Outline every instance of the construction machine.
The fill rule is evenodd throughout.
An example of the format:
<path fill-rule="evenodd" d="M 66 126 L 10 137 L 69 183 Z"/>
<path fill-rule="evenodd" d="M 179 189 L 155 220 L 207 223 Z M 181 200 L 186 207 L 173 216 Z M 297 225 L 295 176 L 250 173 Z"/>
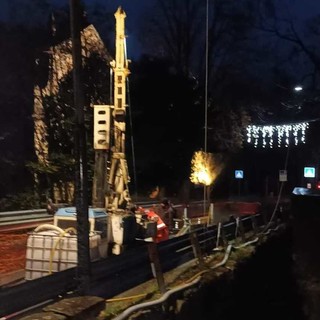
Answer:
<path fill-rule="evenodd" d="M 130 73 L 129 68 L 129 60 L 127 59 L 126 48 L 125 21 L 126 15 L 120 6 L 115 14 L 116 24 L 115 49 L 115 59 L 110 63 L 113 77 L 113 101 L 112 105 L 94 105 L 94 138 L 95 160 L 95 172 L 93 190 L 93 207 L 104 207 L 108 214 L 108 240 L 112 247 L 112 254 L 120 254 L 126 244 L 131 243 L 137 235 L 144 236 L 151 235 L 155 225 L 142 218 L 141 213 L 137 213 L 131 199 L 129 189 L 129 184 L 130 180 L 126 157 L 125 147 L 126 141 L 126 119 L 127 97 L 127 80 Z M 148 231 L 144 234 L 143 230 Z"/>
<path fill-rule="evenodd" d="M 112 72 L 113 87 L 112 104 L 108 105 L 94 105 L 94 130 L 93 141 L 95 152 L 95 162 L 92 204 L 88 211 L 89 227 L 89 253 L 92 261 L 106 257 L 110 254 L 120 254 L 126 246 L 135 242 L 138 238 L 142 240 L 155 238 L 157 231 L 157 222 L 148 220 L 147 212 L 140 210 L 132 203 L 129 190 L 129 184 L 130 180 L 125 152 L 127 93 L 126 85 L 128 76 L 130 72 L 128 67 L 129 63 L 126 53 L 125 21 L 126 15 L 120 6 L 115 13 L 116 24 L 115 51 L 115 58 L 110 64 Z M 29 235 L 27 244 L 26 265 L 26 280 L 30 280 L 75 266 L 77 262 L 77 211 L 75 207 L 58 208 L 54 215 L 54 225 L 41 225 Z"/>

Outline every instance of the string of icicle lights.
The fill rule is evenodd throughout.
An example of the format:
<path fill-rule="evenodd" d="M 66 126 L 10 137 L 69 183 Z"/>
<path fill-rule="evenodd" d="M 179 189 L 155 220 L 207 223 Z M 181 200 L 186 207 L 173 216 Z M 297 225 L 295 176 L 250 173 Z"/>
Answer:
<path fill-rule="evenodd" d="M 294 141 L 294 145 L 298 145 L 300 143 L 305 143 L 305 137 L 306 131 L 309 126 L 309 122 L 302 122 L 304 123 L 299 123 L 283 125 L 275 125 L 263 126 L 249 125 L 247 128 L 247 142 L 254 145 L 255 148 L 260 147 L 266 148 L 267 147 L 273 148 L 275 144 L 278 147 L 289 147 L 290 141 Z"/>

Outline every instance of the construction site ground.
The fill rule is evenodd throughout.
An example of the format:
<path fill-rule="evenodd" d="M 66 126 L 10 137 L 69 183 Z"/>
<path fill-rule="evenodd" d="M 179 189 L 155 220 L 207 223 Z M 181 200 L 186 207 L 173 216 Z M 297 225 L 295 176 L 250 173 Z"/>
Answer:
<path fill-rule="evenodd" d="M 227 258 L 225 263 L 218 267 L 216 266 L 221 264 L 226 257 L 226 251 L 227 247 L 221 247 L 217 248 L 204 257 L 205 264 L 205 268 L 200 268 L 198 261 L 195 259 L 180 266 L 168 272 L 164 273 L 164 278 L 167 290 L 181 287 L 191 282 L 200 277 L 200 281 L 210 282 L 217 278 L 223 274 L 231 272 L 236 267 L 237 263 L 251 256 L 255 249 L 258 242 L 250 244 L 248 241 L 248 245 L 236 250 L 231 250 L 230 254 Z M 161 295 L 156 279 L 152 279 L 144 283 L 118 295 L 110 299 L 106 300 L 106 308 L 100 314 L 97 319 L 102 320 L 109 320 L 113 319 L 122 312 L 130 307 L 144 302 L 153 301 L 159 299 Z M 127 319 L 157 319 L 151 307 L 150 310 L 141 312 Z M 179 312 L 179 305 L 184 301 L 177 301 L 175 312 Z M 233 243 L 235 247 L 240 244 L 240 239 L 236 239 Z M 260 242 L 265 240 L 260 238 Z"/>

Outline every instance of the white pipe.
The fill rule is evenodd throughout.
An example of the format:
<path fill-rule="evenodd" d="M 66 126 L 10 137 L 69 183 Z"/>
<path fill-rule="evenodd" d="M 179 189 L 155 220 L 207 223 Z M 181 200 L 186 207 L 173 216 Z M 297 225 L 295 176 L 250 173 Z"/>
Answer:
<path fill-rule="evenodd" d="M 198 283 L 201 277 L 199 277 L 193 281 L 192 282 L 167 291 L 163 296 L 157 300 L 152 301 L 139 304 L 131 307 L 127 309 L 122 313 L 112 320 L 123 320 L 130 316 L 134 312 L 144 308 L 154 306 L 162 303 L 166 301 L 170 296 L 171 295 L 175 293 L 191 287 Z"/>
<path fill-rule="evenodd" d="M 34 230 L 34 232 L 38 232 L 44 230 L 52 230 L 56 231 L 60 233 L 62 233 L 65 231 L 59 227 L 55 225 L 49 224 L 44 224 L 39 226 Z"/>
<path fill-rule="evenodd" d="M 160 304 L 164 302 L 173 294 L 177 292 L 182 291 L 195 285 L 200 281 L 201 277 L 200 275 L 199 277 L 189 283 L 175 288 L 168 291 L 158 299 L 153 301 L 146 302 L 136 305 L 133 306 L 127 309 L 122 313 L 112 320 L 123 320 L 130 316 L 133 313 L 137 311 L 146 307 L 151 307 Z M 221 266 L 226 263 L 229 257 L 232 247 L 230 244 L 227 248 L 224 258 L 221 262 L 210 268 L 211 269 L 215 269 Z"/>
<path fill-rule="evenodd" d="M 182 291 L 195 285 L 200 281 L 201 277 L 202 276 L 200 276 L 196 278 L 196 279 L 189 283 L 175 288 L 168 291 L 162 296 L 158 299 L 153 301 L 146 302 L 136 305 L 133 306 L 127 309 L 115 318 L 112 320 L 124 320 L 128 317 L 133 313 L 141 309 L 148 307 L 152 307 L 156 305 L 160 304 L 164 302 L 173 294 L 177 292 Z M 239 246 L 228 245 L 226 252 L 222 261 L 215 265 L 210 268 L 210 270 L 214 270 L 215 269 L 222 266 L 226 263 L 229 258 L 232 248 L 236 249 L 240 249 L 247 246 L 252 244 L 258 242 L 259 238 L 260 237 L 258 237 L 253 240 L 247 242 Z"/>

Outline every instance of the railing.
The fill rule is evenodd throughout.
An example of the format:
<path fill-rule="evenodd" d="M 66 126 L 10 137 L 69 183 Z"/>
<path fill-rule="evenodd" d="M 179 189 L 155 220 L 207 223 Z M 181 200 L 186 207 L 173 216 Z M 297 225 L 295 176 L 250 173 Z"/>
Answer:
<path fill-rule="evenodd" d="M 49 223 L 53 221 L 53 216 L 45 209 L 34 209 L 30 210 L 24 210 L 12 211 L 0 212 L 0 233 L 5 231 L 32 228 L 42 223 Z M 150 208 L 154 206 L 154 202 L 146 202 L 136 203 L 146 208 Z M 183 211 L 187 206 L 179 204 L 174 206 L 178 210 L 179 214 L 183 215 Z M 201 211 L 200 202 L 194 202 L 189 205 L 193 208 L 189 211 L 194 211 L 198 207 Z"/>
<path fill-rule="evenodd" d="M 3 226 L 15 225 L 21 223 L 32 221 L 32 220 L 41 222 L 41 219 L 51 219 L 52 215 L 48 213 L 47 209 L 33 209 L 31 210 L 26 210 L 12 211 L 0 212 L 0 229 L 2 225 Z M 206 203 L 206 208 L 204 209 L 203 201 L 193 201 L 188 204 L 177 204 L 173 206 L 177 211 L 179 217 L 187 216 L 189 218 L 201 218 L 205 219 L 204 215 L 207 215 L 210 207 L 210 203 Z M 223 202 L 214 204 L 215 208 L 214 210 L 217 211 L 226 210 L 230 212 L 230 214 L 238 212 L 240 214 L 252 214 L 260 211 L 260 204 L 257 202 L 248 203 L 250 202 Z M 138 202 L 137 204 L 146 208 L 150 208 L 157 205 L 153 201 Z"/>
<path fill-rule="evenodd" d="M 91 285 L 89 294 L 100 296 L 104 298 L 110 298 L 133 287 L 153 278 L 148 255 L 147 245 L 142 241 L 134 247 L 129 249 L 119 256 L 112 256 L 96 262 L 92 262 L 91 267 Z M 0 317 L 11 314 L 38 304 L 48 300 L 55 299 L 59 296 L 63 296 L 68 292 L 76 290 L 77 284 L 76 268 L 72 268 L 61 272 L 30 281 L 11 287 L 2 287 L 0 290 Z M 233 221 L 207 227 L 203 226 L 194 231 L 200 244 L 202 252 L 207 252 L 216 246 L 218 242 L 225 243 L 249 231 L 255 232 L 257 227 L 264 228 L 266 217 L 259 213 L 258 214 L 239 218 Z M 168 240 L 158 244 L 158 248 L 162 270 L 166 272 L 194 258 L 192 246 L 188 233 Z"/>
<path fill-rule="evenodd" d="M 32 228 L 42 223 L 46 223 L 52 221 L 53 219 L 52 215 L 48 214 L 47 209 L 36 209 L 32 210 L 24 210 L 14 211 L 0 212 L 0 231 L 16 230 L 21 229 L 28 228 Z"/>

